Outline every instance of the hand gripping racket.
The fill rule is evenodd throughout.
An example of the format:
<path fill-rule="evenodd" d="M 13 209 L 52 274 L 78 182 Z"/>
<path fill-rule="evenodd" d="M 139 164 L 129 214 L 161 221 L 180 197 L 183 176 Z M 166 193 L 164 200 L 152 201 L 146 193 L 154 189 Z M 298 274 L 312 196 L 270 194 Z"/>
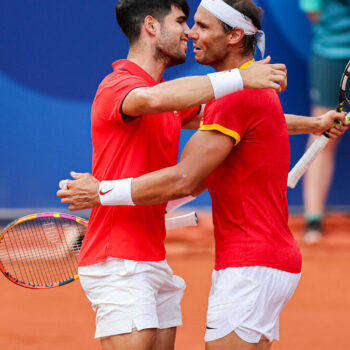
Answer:
<path fill-rule="evenodd" d="M 9 280 L 20 286 L 35 289 L 46 289 L 64 285 L 78 279 L 78 257 L 80 249 L 88 224 L 87 220 L 69 214 L 53 213 L 39 213 L 20 218 L 10 223 L 0 234 L 0 270 Z M 193 212 L 185 215 L 165 219 L 166 230 L 188 226 L 196 226 L 198 223 L 197 214 Z"/>
<path fill-rule="evenodd" d="M 294 188 L 307 169 L 313 161 L 318 155 L 325 147 L 329 141 L 329 136 L 325 133 L 318 137 L 307 150 L 289 173 L 288 176 L 288 180 L 287 184 L 289 188 Z M 336 110 L 338 112 L 342 112 L 345 104 L 350 105 L 350 60 L 345 69 L 341 79 L 339 97 L 338 106 Z M 350 113 L 348 113 L 345 119 L 350 120 Z"/>

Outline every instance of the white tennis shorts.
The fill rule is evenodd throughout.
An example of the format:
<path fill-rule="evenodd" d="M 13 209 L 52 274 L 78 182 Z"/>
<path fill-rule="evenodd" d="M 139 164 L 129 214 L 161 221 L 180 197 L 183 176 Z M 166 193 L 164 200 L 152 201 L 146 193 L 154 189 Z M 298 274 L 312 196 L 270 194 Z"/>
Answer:
<path fill-rule="evenodd" d="M 182 325 L 181 308 L 180 304 L 185 288 L 185 283 L 183 279 L 175 275 L 165 260 L 157 262 L 143 262 L 112 258 L 108 258 L 106 262 L 79 267 L 78 271 L 81 284 L 96 313 L 96 326 L 95 339 L 115 335 L 129 333 L 134 329 L 139 330 L 153 328 L 169 328 Z"/>
<path fill-rule="evenodd" d="M 225 336 L 234 331 L 243 340 L 250 343 L 257 343 L 262 339 L 268 339 L 271 343 L 274 339 L 279 340 L 279 315 L 292 296 L 298 284 L 301 274 L 296 274 L 262 266 L 250 266 L 224 269 L 212 272 L 212 285 L 209 297 L 207 320 L 207 327 L 205 337 L 206 342 L 214 341 Z"/>

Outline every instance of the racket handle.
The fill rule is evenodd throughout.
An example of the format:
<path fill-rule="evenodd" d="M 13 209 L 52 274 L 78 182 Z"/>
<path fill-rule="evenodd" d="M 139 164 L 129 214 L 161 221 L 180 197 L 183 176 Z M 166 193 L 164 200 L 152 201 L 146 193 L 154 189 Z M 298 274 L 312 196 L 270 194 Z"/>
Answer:
<path fill-rule="evenodd" d="M 197 197 L 194 197 L 190 195 L 190 196 L 183 197 L 181 198 L 169 201 L 166 207 L 166 213 L 170 213 L 174 211 L 181 206 L 195 199 Z"/>
<path fill-rule="evenodd" d="M 198 224 L 198 218 L 196 212 L 192 212 L 187 214 L 175 217 L 170 218 L 166 218 L 165 221 L 166 230 L 169 230 L 183 227 L 188 226 L 197 226 Z"/>
<path fill-rule="evenodd" d="M 328 137 L 324 135 L 320 135 L 311 145 L 289 173 L 288 178 L 287 186 L 291 188 L 295 187 L 299 180 L 304 174 L 310 165 L 318 155 L 325 147 L 329 141 Z"/>

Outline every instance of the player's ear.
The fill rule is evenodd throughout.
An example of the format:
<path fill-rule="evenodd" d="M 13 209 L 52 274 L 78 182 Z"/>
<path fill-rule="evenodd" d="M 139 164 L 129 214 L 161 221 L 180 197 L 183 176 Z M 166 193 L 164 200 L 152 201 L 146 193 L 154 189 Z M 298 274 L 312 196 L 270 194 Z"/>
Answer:
<path fill-rule="evenodd" d="M 228 35 L 228 43 L 231 44 L 238 44 L 243 38 L 245 34 L 243 29 L 239 28 L 234 28 Z"/>
<path fill-rule="evenodd" d="M 153 17 L 149 15 L 145 17 L 144 22 L 144 28 L 147 33 L 152 36 L 154 36 L 156 35 L 160 25 L 158 21 Z"/>

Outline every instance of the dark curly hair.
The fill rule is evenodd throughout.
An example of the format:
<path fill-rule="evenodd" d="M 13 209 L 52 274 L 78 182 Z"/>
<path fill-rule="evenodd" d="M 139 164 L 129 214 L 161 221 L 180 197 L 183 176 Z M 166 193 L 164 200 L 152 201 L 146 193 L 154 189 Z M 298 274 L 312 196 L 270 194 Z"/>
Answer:
<path fill-rule="evenodd" d="M 146 16 L 150 15 L 160 22 L 171 12 L 171 7 L 174 6 L 182 10 L 187 18 L 188 18 L 190 10 L 189 6 L 186 0 L 119 0 L 115 8 L 116 18 L 120 27 L 128 39 L 130 44 L 132 44 L 139 39 L 142 25 Z"/>

